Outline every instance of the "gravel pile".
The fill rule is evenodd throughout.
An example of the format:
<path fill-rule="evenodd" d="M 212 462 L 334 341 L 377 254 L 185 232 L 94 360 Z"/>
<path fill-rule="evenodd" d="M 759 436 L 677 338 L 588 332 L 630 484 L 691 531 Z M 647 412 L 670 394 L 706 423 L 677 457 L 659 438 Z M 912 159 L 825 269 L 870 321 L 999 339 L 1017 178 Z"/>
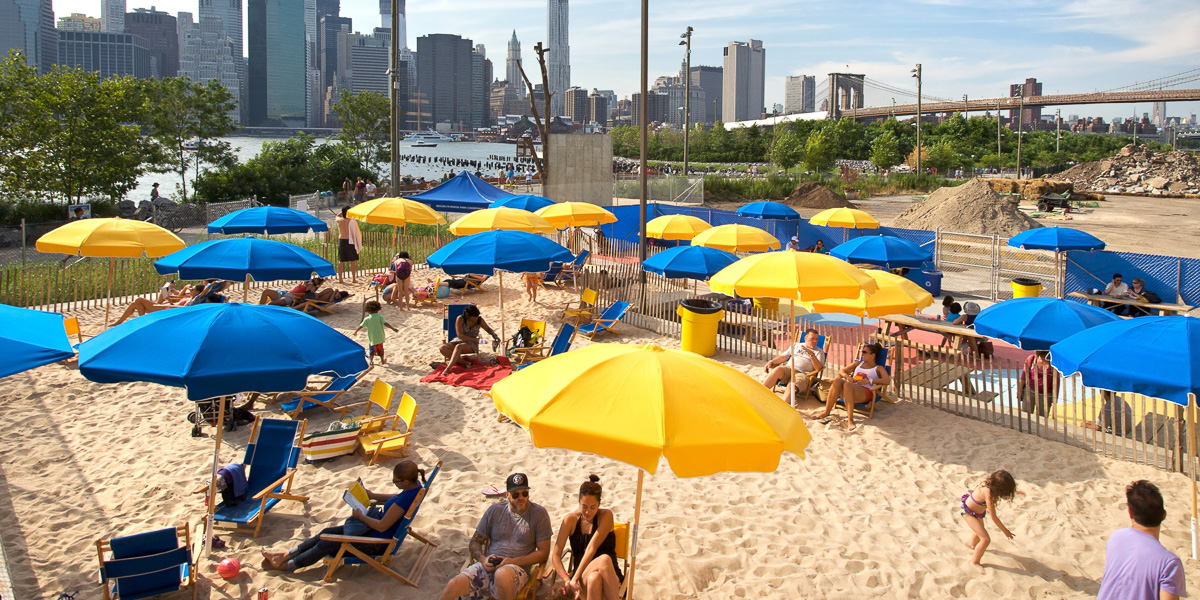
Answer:
<path fill-rule="evenodd" d="M 1193 154 L 1182 152 L 1155 152 L 1144 145 L 1127 145 L 1116 156 L 1106 160 L 1079 164 L 1055 177 L 1073 182 L 1075 190 L 1089 190 L 1113 193 L 1145 193 L 1156 195 L 1171 193 L 1180 194 L 1191 194 L 1200 193 L 1200 163 Z"/>
<path fill-rule="evenodd" d="M 780 202 L 795 208 L 825 209 L 834 208 L 852 208 L 856 207 L 844 197 L 834 192 L 818 182 L 805 182 L 799 184 L 790 195 Z"/>
<path fill-rule="evenodd" d="M 1041 225 L 1023 213 L 1018 208 L 1018 199 L 1008 199 L 997 194 L 985 180 L 974 179 L 958 187 L 943 187 L 930 194 L 925 200 L 910 207 L 893 221 L 891 226 L 932 231 L 938 229 L 949 232 L 989 235 L 996 234 L 1007 237 Z"/>

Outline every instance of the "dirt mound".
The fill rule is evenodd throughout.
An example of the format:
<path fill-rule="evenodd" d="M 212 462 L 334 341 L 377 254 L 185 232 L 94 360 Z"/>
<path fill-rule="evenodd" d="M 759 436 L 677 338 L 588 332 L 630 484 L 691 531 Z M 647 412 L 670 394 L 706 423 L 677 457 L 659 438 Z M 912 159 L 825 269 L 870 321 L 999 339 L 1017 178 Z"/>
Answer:
<path fill-rule="evenodd" d="M 989 235 L 996 234 L 1006 237 L 1010 237 L 1025 230 L 1042 226 L 1018 210 L 1018 201 L 1000 197 L 985 180 L 975 179 L 958 187 L 943 187 L 930 194 L 925 200 L 910 207 L 893 221 L 892 226 L 928 230 L 940 229 L 951 232 Z"/>
<path fill-rule="evenodd" d="M 843 208 L 854 208 L 855 206 L 844 197 L 834 192 L 818 182 L 805 182 L 798 185 L 790 195 L 780 202 L 793 207 L 816 209 Z"/>
<path fill-rule="evenodd" d="M 1188 152 L 1155 152 L 1144 145 L 1127 145 L 1115 156 L 1107 160 L 1079 164 L 1058 175 L 1058 178 L 1073 181 L 1077 191 L 1089 190 L 1115 193 L 1186 194 L 1200 193 L 1200 161 Z"/>
<path fill-rule="evenodd" d="M 993 178 L 986 180 L 993 190 L 999 193 L 1016 193 L 1029 200 L 1033 200 L 1049 193 L 1071 193 L 1073 189 L 1071 181 L 1044 178 L 1028 180 L 998 179 Z"/>

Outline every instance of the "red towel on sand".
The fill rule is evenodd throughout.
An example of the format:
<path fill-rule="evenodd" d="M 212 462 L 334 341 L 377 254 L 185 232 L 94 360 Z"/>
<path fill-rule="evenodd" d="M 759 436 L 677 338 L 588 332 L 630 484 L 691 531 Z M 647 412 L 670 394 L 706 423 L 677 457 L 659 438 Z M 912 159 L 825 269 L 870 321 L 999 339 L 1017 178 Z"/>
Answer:
<path fill-rule="evenodd" d="M 495 366 L 476 366 L 469 369 L 459 366 L 452 367 L 449 375 L 441 375 L 445 363 L 441 363 L 433 372 L 422 378 L 420 382 L 435 382 L 455 386 L 464 386 L 486 391 L 490 390 L 493 384 L 510 375 L 512 371 L 509 361 L 506 357 L 498 357 L 499 364 Z"/>

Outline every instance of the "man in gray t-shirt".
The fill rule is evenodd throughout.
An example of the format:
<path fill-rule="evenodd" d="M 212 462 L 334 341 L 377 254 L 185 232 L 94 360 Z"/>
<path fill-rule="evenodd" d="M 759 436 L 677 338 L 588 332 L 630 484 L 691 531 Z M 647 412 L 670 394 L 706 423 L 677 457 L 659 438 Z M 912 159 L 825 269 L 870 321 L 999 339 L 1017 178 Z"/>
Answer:
<path fill-rule="evenodd" d="M 489 507 L 480 521 L 468 547 L 473 563 L 447 583 L 440 596 L 442 600 L 457 598 L 480 599 L 494 596 L 498 600 L 512 600 L 530 578 L 529 568 L 534 564 L 545 561 L 549 555 L 552 524 L 545 508 L 530 501 L 528 480 L 524 473 L 514 473 L 507 478 L 507 499 Z"/>

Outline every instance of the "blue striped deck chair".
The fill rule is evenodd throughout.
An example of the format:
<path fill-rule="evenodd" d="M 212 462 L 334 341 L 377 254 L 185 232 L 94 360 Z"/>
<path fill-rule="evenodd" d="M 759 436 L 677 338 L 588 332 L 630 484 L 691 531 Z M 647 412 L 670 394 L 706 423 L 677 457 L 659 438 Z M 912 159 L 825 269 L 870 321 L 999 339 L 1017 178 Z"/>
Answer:
<path fill-rule="evenodd" d="M 177 527 L 109 539 L 103 539 L 96 542 L 100 566 L 100 583 L 103 587 L 105 600 L 132 600 L 149 597 L 192 587 L 192 599 L 196 598 L 195 572 L 190 553 L 190 528 L 187 524 Z"/>
<path fill-rule="evenodd" d="M 885 388 L 875 394 L 870 402 L 860 403 L 854 403 L 854 410 L 864 414 L 869 418 L 873 417 L 873 412 L 877 403 L 881 400 L 891 403 L 897 402 L 888 396 Z M 877 359 L 877 364 L 884 366 L 886 372 L 891 376 L 892 368 L 888 363 L 890 348 L 884 347 Z M 839 398 L 835 405 L 845 408 L 846 402 L 843 398 Z"/>
<path fill-rule="evenodd" d="M 243 460 L 247 475 L 247 496 L 232 506 L 222 502 L 217 506 L 214 518 L 217 524 L 232 524 L 234 529 L 253 528 L 253 536 L 257 536 L 261 528 L 263 517 L 281 500 L 307 501 L 309 497 L 296 495 L 291 492 L 297 463 L 301 452 L 300 446 L 306 426 L 306 420 L 265 419 L 260 416 L 255 421 Z"/>
<path fill-rule="evenodd" d="M 622 319 L 625 314 L 631 307 L 630 303 L 623 301 L 616 301 L 608 307 L 591 322 L 580 326 L 577 333 L 587 336 L 589 340 L 593 339 L 596 334 L 603 330 L 606 330 L 616 335 L 621 335 L 615 329 L 615 325 Z"/>
<path fill-rule="evenodd" d="M 564 322 L 556 336 L 549 347 L 540 344 L 535 347 L 514 349 L 514 369 L 520 370 L 536 362 L 568 351 L 576 331 L 574 324 Z"/>
<path fill-rule="evenodd" d="M 359 374 L 333 378 L 322 386 L 297 392 L 297 396 L 282 402 L 279 405 L 283 412 L 295 420 L 302 412 L 321 406 L 345 415 L 345 408 L 337 404 L 337 400 L 366 376 L 372 370 L 373 365 Z"/>
<path fill-rule="evenodd" d="M 568 280 L 573 284 L 575 279 L 582 270 L 583 267 L 590 256 L 590 251 L 585 249 L 580 251 L 573 261 L 565 264 L 563 270 L 561 279 Z"/>
<path fill-rule="evenodd" d="M 815 397 L 819 395 L 818 389 L 821 381 L 821 373 L 823 369 L 819 369 L 806 373 L 797 373 L 797 379 L 807 379 L 809 384 L 804 394 L 806 396 L 811 396 Z M 825 354 L 827 362 L 830 341 L 826 335 L 818 335 L 817 347 Z M 802 331 L 799 339 L 799 343 L 803 343 L 807 337 L 808 331 Z M 780 381 L 777 386 L 785 382 Z M 789 365 L 786 361 L 783 365 Z"/>
<path fill-rule="evenodd" d="M 544 273 L 539 282 L 540 286 L 545 290 L 547 284 L 553 284 L 556 286 L 561 287 L 563 282 L 563 277 L 564 263 L 555 262 L 550 264 L 549 270 Z"/>
<path fill-rule="evenodd" d="M 332 582 L 335 571 L 342 565 L 367 564 L 398 581 L 414 587 L 419 587 L 419 581 L 432 556 L 437 544 L 420 534 L 411 530 L 411 525 L 422 503 L 427 496 L 442 465 L 440 460 L 427 477 L 425 486 L 419 493 L 400 522 L 392 538 L 383 538 L 337 535 L 322 535 L 321 540 L 341 543 L 336 554 L 322 560 L 329 566 L 323 581 Z M 407 573 L 403 575 L 392 568 L 391 564 L 402 547 L 405 540 L 410 537 L 420 542 L 422 546 Z M 356 544 L 379 544 L 380 550 L 379 554 L 371 555 L 357 547 Z"/>
<path fill-rule="evenodd" d="M 466 307 L 473 304 L 449 304 L 445 306 L 445 315 L 443 319 L 444 342 L 448 342 L 456 336 L 454 325 L 458 317 L 462 315 Z"/>

